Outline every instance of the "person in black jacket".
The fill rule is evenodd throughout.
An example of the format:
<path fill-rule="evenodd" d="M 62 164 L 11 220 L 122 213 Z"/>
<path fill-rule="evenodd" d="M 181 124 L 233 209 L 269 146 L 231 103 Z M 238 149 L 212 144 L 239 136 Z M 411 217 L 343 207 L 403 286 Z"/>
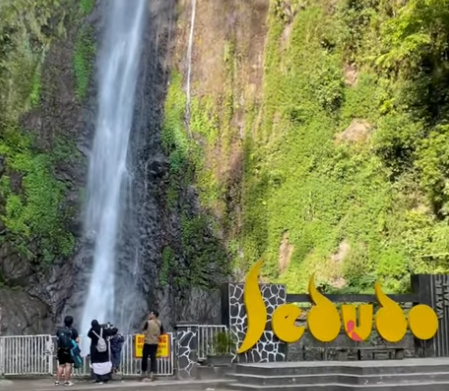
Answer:
<path fill-rule="evenodd" d="M 110 346 L 109 341 L 109 337 L 115 333 L 113 329 L 102 327 L 96 319 L 91 322 L 91 328 L 87 336 L 91 339 L 90 354 L 92 368 L 95 376 L 96 382 L 100 384 L 108 382 L 111 377 L 112 367 Z M 99 351 L 97 347 L 101 338 L 106 344 L 106 351 Z"/>

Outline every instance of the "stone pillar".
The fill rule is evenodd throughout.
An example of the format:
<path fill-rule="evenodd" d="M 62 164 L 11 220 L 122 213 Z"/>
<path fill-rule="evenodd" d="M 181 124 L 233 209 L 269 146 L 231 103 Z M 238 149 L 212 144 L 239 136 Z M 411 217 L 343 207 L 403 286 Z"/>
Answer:
<path fill-rule="evenodd" d="M 260 289 L 267 309 L 268 317 L 264 333 L 258 343 L 251 349 L 245 353 L 234 356 L 234 362 L 254 362 L 252 363 L 267 362 L 286 361 L 287 351 L 287 345 L 279 340 L 274 334 L 271 327 L 271 319 L 274 312 L 277 307 L 286 303 L 286 289 L 284 285 L 266 284 L 261 284 Z M 222 322 L 227 325 L 237 340 L 237 346 L 241 345 L 244 339 L 247 328 L 247 320 L 246 311 L 243 298 L 243 292 L 244 284 L 229 283 L 222 286 Z"/>
<path fill-rule="evenodd" d="M 197 371 L 197 358 L 198 336 L 198 325 L 180 323 L 176 325 L 175 332 L 176 339 L 175 346 L 175 357 L 177 372 L 177 376 L 179 380 L 196 379 Z"/>
<path fill-rule="evenodd" d="M 433 308 L 437 314 L 439 320 L 438 331 L 435 337 L 428 341 L 415 340 L 415 348 L 421 357 L 449 357 L 449 275 L 412 275 L 411 280 L 413 292 L 418 296 L 418 304 L 426 304 Z"/>

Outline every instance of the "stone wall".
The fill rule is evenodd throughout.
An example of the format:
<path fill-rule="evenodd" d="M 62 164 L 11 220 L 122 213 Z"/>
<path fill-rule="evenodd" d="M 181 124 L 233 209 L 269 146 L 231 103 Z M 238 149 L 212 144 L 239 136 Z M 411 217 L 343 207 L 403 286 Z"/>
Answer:
<path fill-rule="evenodd" d="M 268 314 L 265 331 L 258 343 L 250 350 L 233 358 L 235 362 L 263 362 L 286 361 L 286 345 L 277 338 L 271 328 L 271 319 L 274 312 L 277 307 L 286 303 L 286 290 L 284 285 L 278 285 L 262 284 L 260 288 Z M 224 296 L 225 299 L 224 306 L 225 316 L 224 323 L 228 325 L 237 339 L 237 346 L 241 345 L 246 334 L 247 328 L 247 316 L 243 298 L 243 292 L 244 284 L 231 284 L 226 284 Z"/>

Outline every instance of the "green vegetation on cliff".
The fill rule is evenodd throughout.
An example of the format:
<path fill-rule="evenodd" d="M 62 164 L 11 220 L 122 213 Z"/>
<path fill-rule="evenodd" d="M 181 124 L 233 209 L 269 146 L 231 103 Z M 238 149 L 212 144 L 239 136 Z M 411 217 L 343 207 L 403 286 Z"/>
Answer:
<path fill-rule="evenodd" d="M 182 90 L 182 76 L 178 73 L 173 71 L 165 105 L 165 117 L 162 130 L 162 141 L 163 147 L 170 160 L 170 183 L 166 193 L 167 207 L 171 209 L 177 208 L 181 215 L 180 223 L 182 248 L 178 255 L 186 261 L 187 265 L 183 267 L 176 263 L 176 254 L 170 247 L 165 247 L 162 253 L 162 264 L 159 274 L 159 281 L 162 287 L 168 284 L 182 289 L 192 286 L 206 288 L 217 285 L 214 277 L 218 274 L 226 274 L 227 267 L 225 251 L 217 238 L 213 237 L 213 221 L 207 213 L 211 202 L 214 197 L 210 198 L 211 190 L 215 185 L 205 165 L 205 158 L 201 145 L 189 137 L 185 126 L 186 98 Z M 214 131 L 214 124 L 206 107 L 201 106 L 199 101 L 195 99 L 191 106 L 191 132 L 195 134 L 200 133 L 206 135 Z M 185 198 L 186 189 L 191 182 L 196 182 L 199 188 L 201 200 L 205 209 L 205 213 L 193 211 Z M 220 273 L 213 272 L 218 269 Z"/>
<path fill-rule="evenodd" d="M 190 134 L 182 122 L 185 100 L 179 74 L 172 81 L 168 100 L 177 94 L 178 105 L 167 106 L 167 119 L 172 117 L 174 107 L 180 120 L 170 142 L 175 152 L 171 153 L 173 168 L 194 156 L 188 146 L 191 140 L 204 151 L 195 179 L 204 209 L 214 211 L 235 261 L 236 270 L 246 269 L 259 258 L 265 259 L 264 275 L 271 280 L 285 282 L 290 291 L 305 291 L 311 273 L 316 272 L 318 282 L 328 289 L 344 289 L 357 292 L 372 290 L 375 279 L 380 279 L 388 291 L 403 291 L 409 288 L 410 273 L 449 272 L 449 149 L 449 45 L 449 0 L 414 0 L 398 1 L 376 0 L 271 0 L 264 57 L 263 95 L 244 102 L 243 177 L 240 184 L 242 196 L 230 200 L 219 167 L 228 164 L 231 155 L 225 146 L 238 137 L 237 113 L 245 88 L 236 81 L 236 69 L 246 61 L 247 52 L 238 52 L 233 42 L 225 45 L 223 61 L 228 72 L 220 100 L 204 94 L 193 97 Z M 223 206 L 236 208 L 240 209 L 239 218 L 224 211 Z M 199 126 L 195 118 L 202 118 Z"/>
<path fill-rule="evenodd" d="M 315 272 L 322 283 L 330 287 L 357 290 L 372 289 L 373 282 L 380 277 L 387 289 L 398 291 L 408 288 L 410 273 L 447 272 L 449 268 L 446 168 L 448 137 L 448 66 L 449 2 L 409 0 L 402 6 L 380 0 L 299 2 L 293 15 L 287 1 L 272 1 L 265 65 L 263 116 L 256 135 L 247 135 L 253 145 L 249 147 L 244 184 L 247 196 L 244 200 L 246 213 L 243 237 L 245 256 L 250 261 L 262 257 L 266 259 L 266 272 L 271 278 L 286 282 L 290 290 L 304 291 L 311 272 Z"/>
<path fill-rule="evenodd" d="M 76 88 L 75 93 L 78 99 L 81 101 L 86 97 L 89 84 L 92 72 L 96 49 L 92 29 L 88 27 L 83 26 L 78 33 L 75 44 L 75 48 L 73 64 L 76 83 Z"/>
<path fill-rule="evenodd" d="M 2 233 L 0 240 L 9 244 L 9 247 L 31 259 L 50 263 L 56 258 L 70 255 L 74 245 L 74 239 L 67 227 L 67 219 L 74 212 L 65 208 L 66 184 L 56 178 L 56 168 L 62 162 L 67 163 L 75 156 L 71 142 L 65 140 L 63 131 L 58 135 L 52 135 L 51 140 L 45 138 L 46 128 L 41 132 L 31 132 L 21 119 L 33 110 L 37 112 L 42 109 L 42 75 L 47 65 L 45 61 L 53 43 L 67 36 L 67 27 L 72 23 L 78 23 L 92 8 L 95 1 L 83 1 L 81 5 L 73 2 L 58 0 L 43 0 L 38 2 L 25 0 L 7 0 L 0 3 L 1 24 L 0 29 L 0 225 Z M 77 49 L 90 53 L 90 46 L 83 29 Z M 87 89 L 86 74 L 78 71 L 76 76 L 82 79 L 79 83 L 80 96 Z M 51 89 L 47 87 L 47 97 Z"/>
<path fill-rule="evenodd" d="M 73 236 L 64 229 L 64 213 L 61 207 L 64 199 L 65 187 L 63 183 L 56 180 L 53 166 L 57 161 L 57 154 L 32 153 L 32 141 L 29 137 L 22 135 L 16 130 L 14 136 L 10 136 L 9 141 L 14 137 L 14 142 L 9 145 L 5 143 L 0 144 L 0 154 L 5 158 L 8 165 L 8 174 L 1 177 L 0 182 L 0 197 L 5 200 L 4 212 L 2 219 L 8 230 L 9 238 L 23 254 L 33 257 L 38 256 L 46 262 L 52 262 L 56 256 L 66 256 L 70 255 L 74 242 Z M 27 248 L 26 244 L 31 242 L 35 245 L 34 249 Z M 12 186 L 12 181 L 16 181 L 16 185 Z"/>

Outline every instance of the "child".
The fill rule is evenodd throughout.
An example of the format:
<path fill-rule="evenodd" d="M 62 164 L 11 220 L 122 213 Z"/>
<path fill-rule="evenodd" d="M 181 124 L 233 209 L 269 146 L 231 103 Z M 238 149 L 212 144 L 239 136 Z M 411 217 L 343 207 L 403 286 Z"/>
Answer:
<path fill-rule="evenodd" d="M 111 353 L 112 369 L 113 373 L 117 373 L 119 369 L 121 361 L 121 356 L 123 345 L 125 340 L 123 334 L 119 333 L 117 329 L 114 329 L 115 333 L 113 335 L 110 340 L 111 349 Z"/>

